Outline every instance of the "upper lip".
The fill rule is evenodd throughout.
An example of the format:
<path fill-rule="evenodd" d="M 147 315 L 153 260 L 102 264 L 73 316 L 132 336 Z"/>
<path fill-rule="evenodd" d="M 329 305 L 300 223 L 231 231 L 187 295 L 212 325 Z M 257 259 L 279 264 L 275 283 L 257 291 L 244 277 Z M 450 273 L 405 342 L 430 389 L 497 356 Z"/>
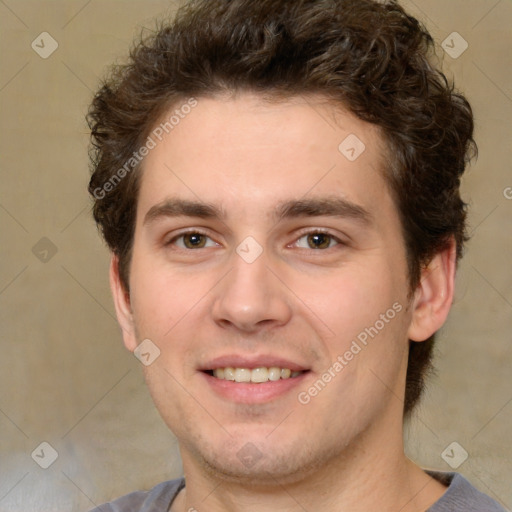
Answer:
<path fill-rule="evenodd" d="M 261 355 L 257 356 L 253 355 L 240 355 L 230 354 L 216 357 L 208 361 L 198 369 L 201 371 L 206 371 L 221 368 L 225 368 L 229 367 L 236 368 L 244 368 L 251 369 L 263 367 L 274 367 L 290 369 L 292 371 L 304 371 L 309 369 L 307 367 L 298 363 L 282 357 L 269 355 Z"/>

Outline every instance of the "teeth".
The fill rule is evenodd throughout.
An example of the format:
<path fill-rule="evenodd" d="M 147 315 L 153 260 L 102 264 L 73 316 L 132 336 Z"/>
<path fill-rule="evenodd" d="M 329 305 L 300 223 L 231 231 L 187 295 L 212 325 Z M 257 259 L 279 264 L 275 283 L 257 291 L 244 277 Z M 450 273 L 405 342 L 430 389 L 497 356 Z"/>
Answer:
<path fill-rule="evenodd" d="M 291 372 L 291 370 L 287 369 L 282 369 L 281 372 L 281 377 L 282 379 L 286 379 L 290 378 Z"/>
<path fill-rule="evenodd" d="M 235 379 L 235 370 L 232 368 L 228 367 L 223 370 L 221 368 L 215 371 L 220 373 L 214 375 L 217 377 L 220 378 L 224 378 L 225 380 L 234 381 Z M 220 376 L 222 371 L 224 372 L 224 377 Z"/>
<path fill-rule="evenodd" d="M 258 383 L 262 383 L 270 381 L 276 381 L 282 379 L 287 379 L 297 377 L 303 373 L 300 371 L 292 371 L 286 368 L 272 367 L 268 368 L 262 367 L 252 369 L 227 367 L 213 370 L 213 375 L 217 378 L 223 380 L 233 381 L 241 383 L 247 382 Z"/>
<path fill-rule="evenodd" d="M 250 382 L 251 380 L 251 370 L 243 368 L 237 368 L 235 371 L 235 381 L 238 382 Z"/>
<path fill-rule="evenodd" d="M 269 371 L 267 368 L 263 367 L 261 368 L 257 368 L 252 370 L 251 373 L 251 382 L 256 383 L 260 383 L 265 382 L 269 380 Z"/>
<path fill-rule="evenodd" d="M 269 380 L 274 381 L 276 381 L 280 379 L 281 377 L 281 369 L 276 367 L 271 367 L 270 369 L 269 367 L 268 376 Z"/>

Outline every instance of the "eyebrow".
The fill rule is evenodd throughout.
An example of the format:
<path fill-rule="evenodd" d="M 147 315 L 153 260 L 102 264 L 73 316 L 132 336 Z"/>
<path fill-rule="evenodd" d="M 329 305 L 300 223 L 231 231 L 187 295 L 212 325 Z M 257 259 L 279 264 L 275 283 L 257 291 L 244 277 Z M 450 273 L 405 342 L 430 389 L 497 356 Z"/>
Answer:
<path fill-rule="evenodd" d="M 276 221 L 304 217 L 327 216 L 333 217 L 348 218 L 364 224 L 370 224 L 373 216 L 365 208 L 346 199 L 337 197 L 325 197 L 308 199 L 290 200 L 278 204 L 271 216 Z M 227 213 L 221 208 L 214 205 L 198 201 L 194 201 L 175 198 L 170 198 L 150 208 L 144 218 L 143 224 L 152 223 L 162 218 L 183 216 L 226 221 Z"/>
<path fill-rule="evenodd" d="M 144 225 L 166 217 L 175 217 L 182 216 L 195 217 L 207 219 L 223 219 L 227 216 L 223 210 L 213 205 L 202 202 L 171 198 L 151 207 L 144 217 Z"/>
<path fill-rule="evenodd" d="M 331 217 L 349 218 L 360 222 L 364 224 L 369 224 L 372 218 L 371 214 L 365 208 L 346 199 L 337 197 L 327 197 L 323 198 L 318 198 L 294 200 L 281 203 L 276 209 L 275 214 L 276 220 L 289 219 L 299 217 L 332 216 Z"/>

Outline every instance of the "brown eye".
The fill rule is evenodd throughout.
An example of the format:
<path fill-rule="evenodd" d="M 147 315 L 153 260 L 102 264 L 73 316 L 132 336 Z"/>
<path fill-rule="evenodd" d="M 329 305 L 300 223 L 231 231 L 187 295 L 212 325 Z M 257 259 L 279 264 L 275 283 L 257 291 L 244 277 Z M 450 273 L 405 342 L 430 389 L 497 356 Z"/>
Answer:
<path fill-rule="evenodd" d="M 307 236 L 307 243 L 309 248 L 314 249 L 326 249 L 330 247 L 333 240 L 333 237 L 325 233 L 312 233 Z"/>
<path fill-rule="evenodd" d="M 189 233 L 182 235 L 183 242 L 185 247 L 189 249 L 201 248 L 205 247 L 206 243 L 206 236 L 199 233 Z"/>
<path fill-rule="evenodd" d="M 188 251 L 196 249 L 205 249 L 218 247 L 222 247 L 204 232 L 191 229 L 190 230 L 177 235 L 167 241 L 165 244 L 169 249 L 176 249 L 184 251 Z"/>

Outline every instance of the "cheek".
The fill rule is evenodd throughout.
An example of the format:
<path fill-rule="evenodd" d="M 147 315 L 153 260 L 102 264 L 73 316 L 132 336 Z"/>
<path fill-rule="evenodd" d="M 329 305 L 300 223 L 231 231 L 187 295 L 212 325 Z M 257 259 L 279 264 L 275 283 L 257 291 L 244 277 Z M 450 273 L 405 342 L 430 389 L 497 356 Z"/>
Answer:
<path fill-rule="evenodd" d="M 328 292 L 316 293 L 311 309 L 316 311 L 321 322 L 329 327 L 331 333 L 321 339 L 327 356 L 324 371 L 328 370 L 329 365 L 336 375 L 336 383 L 332 388 L 338 396 L 348 403 L 356 400 L 352 405 L 383 400 L 388 388 L 398 389 L 408 351 L 407 332 L 408 313 L 406 309 L 406 289 L 401 279 L 390 277 L 383 279 L 383 275 L 392 276 L 397 274 L 377 272 L 371 275 L 367 267 L 359 272 L 353 267 L 350 273 L 330 282 L 327 288 Z M 337 362 L 336 369 L 331 367 Z"/>
<path fill-rule="evenodd" d="M 383 277 L 394 275 L 389 271 L 380 270 L 371 272 L 372 265 L 365 265 L 364 269 L 352 267 L 346 271 L 315 279 L 302 280 L 302 285 L 297 290 L 297 296 L 308 298 L 304 302 L 316 315 L 318 323 L 323 323 L 330 331 L 330 337 L 334 336 L 343 342 L 353 338 L 380 320 L 380 316 L 389 312 L 385 320 L 390 316 L 392 321 L 397 317 L 398 309 L 405 310 L 405 295 L 403 283 L 398 279 Z M 393 321 L 393 324 L 401 323 Z M 373 268 L 378 269 L 375 264 Z"/>
<path fill-rule="evenodd" d="M 189 417 L 192 411 L 190 402 L 178 383 L 181 378 L 176 373 L 175 369 L 169 368 L 165 356 L 159 358 L 151 365 L 144 368 L 144 377 L 149 391 L 154 403 L 162 418 L 171 430 L 178 435 L 183 424 L 183 418 Z"/>
<path fill-rule="evenodd" d="M 207 291 L 205 278 L 201 279 L 198 275 L 182 275 L 178 272 L 171 272 L 167 269 L 156 266 L 149 257 L 145 263 L 144 258 L 138 258 L 132 266 L 130 283 L 131 291 L 131 303 L 135 321 L 141 335 L 162 340 L 168 337 L 174 329 L 199 303 Z"/>

